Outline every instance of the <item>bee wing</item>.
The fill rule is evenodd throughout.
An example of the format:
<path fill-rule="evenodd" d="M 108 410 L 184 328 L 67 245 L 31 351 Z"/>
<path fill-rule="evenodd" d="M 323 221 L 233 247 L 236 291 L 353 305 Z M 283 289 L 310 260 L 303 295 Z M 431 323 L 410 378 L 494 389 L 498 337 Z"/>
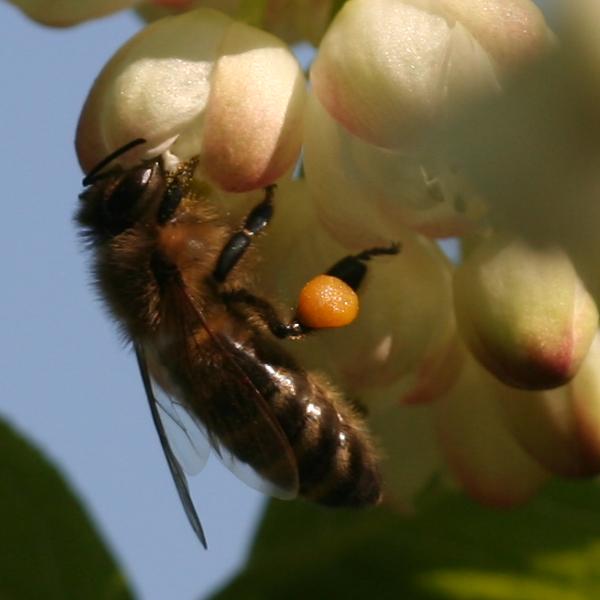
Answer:
<path fill-rule="evenodd" d="M 243 482 L 254 489 L 268 495 L 282 499 L 290 499 L 296 496 L 295 490 L 283 489 L 258 474 L 252 467 L 236 458 L 231 451 L 222 445 L 217 436 L 210 432 L 191 410 L 185 407 L 183 396 L 178 392 L 166 373 L 162 372 L 152 347 L 144 347 L 144 355 L 149 379 L 152 386 L 153 395 L 171 449 L 187 476 L 194 476 L 203 469 L 213 448 L 220 461 Z"/>
<path fill-rule="evenodd" d="M 182 427 L 187 437 L 187 431 L 181 422 L 172 416 L 176 413 L 166 409 L 156 398 L 148 368 L 143 347 L 136 343 L 135 349 L 140 372 L 153 420 L 176 488 L 187 517 L 194 531 L 202 545 L 207 549 L 206 537 L 189 492 L 186 475 L 179 461 L 171 447 L 165 424 L 170 422 L 169 431 L 176 431 Z M 189 445 L 194 445 L 188 436 Z M 199 461 L 202 459 L 199 454 Z"/>
<path fill-rule="evenodd" d="M 240 479 L 251 487 L 267 494 L 284 499 L 290 499 L 297 496 L 299 487 L 299 476 L 295 455 L 273 411 L 248 373 L 232 351 L 230 343 L 212 331 L 201 309 L 188 294 L 184 283 L 180 278 L 176 288 L 179 311 L 172 311 L 168 318 L 179 319 L 173 326 L 190 341 L 195 339 L 190 323 L 199 322 L 207 333 L 215 349 L 245 389 L 245 393 L 232 397 L 228 396 L 227 402 L 218 413 L 209 417 L 207 422 L 199 425 L 205 427 L 209 441 L 224 464 Z M 248 446 L 253 448 L 253 456 L 258 464 L 276 464 L 276 469 L 270 470 L 268 479 L 257 472 L 251 465 L 237 457 L 227 448 L 223 439 L 234 438 L 244 426 L 244 433 Z M 194 370 L 193 362 L 189 356 L 185 358 L 187 370 Z M 190 417 L 197 421 L 196 417 L 190 410 Z M 213 432 L 218 431 L 223 440 Z"/>
<path fill-rule="evenodd" d="M 207 433 L 208 437 L 217 457 L 223 465 L 241 481 L 253 489 L 269 496 L 284 500 L 289 500 L 297 497 L 297 489 L 280 487 L 275 483 L 262 476 L 247 463 L 241 461 L 228 449 L 222 444 L 216 436 Z"/>
<path fill-rule="evenodd" d="M 162 402 L 157 399 L 158 406 L 160 410 L 162 422 L 174 453 L 186 474 L 190 476 L 196 475 L 203 470 L 210 454 L 211 446 L 204 432 L 199 429 L 196 422 L 192 421 L 187 411 L 171 404 L 171 412 L 166 411 Z"/>
<path fill-rule="evenodd" d="M 168 390 L 157 381 L 163 381 L 167 383 L 163 373 L 158 380 L 156 376 L 159 368 L 153 359 L 152 347 L 144 347 L 144 356 L 146 368 L 151 385 L 154 399 L 173 453 L 187 475 L 192 476 L 200 472 L 205 466 L 211 451 L 211 445 L 205 429 L 183 405 L 179 396 L 173 389 L 172 385 L 168 385 Z"/>

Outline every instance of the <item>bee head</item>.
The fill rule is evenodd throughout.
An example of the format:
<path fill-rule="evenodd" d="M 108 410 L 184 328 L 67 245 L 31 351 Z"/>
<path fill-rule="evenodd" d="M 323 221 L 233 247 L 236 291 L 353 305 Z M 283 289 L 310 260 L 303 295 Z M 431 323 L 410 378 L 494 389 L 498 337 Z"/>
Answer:
<path fill-rule="evenodd" d="M 124 171 L 116 172 L 97 179 L 80 194 L 81 205 L 76 221 L 96 237 L 103 239 L 114 237 L 129 229 L 155 208 L 157 198 L 163 195 L 166 186 L 164 173 L 159 160 L 153 160 Z"/>
<path fill-rule="evenodd" d="M 162 196 L 166 188 L 165 177 L 159 158 L 143 162 L 129 169 L 124 169 L 119 166 L 105 170 L 108 165 L 137 146 L 146 142 L 140 138 L 132 141 L 114 151 L 97 164 L 83 179 L 83 184 L 87 188 L 80 194 L 81 206 L 75 219 L 84 229 L 84 233 L 96 241 L 100 241 L 112 238 L 131 228 L 137 222 L 144 219 L 149 211 L 155 207 L 157 197 Z"/>

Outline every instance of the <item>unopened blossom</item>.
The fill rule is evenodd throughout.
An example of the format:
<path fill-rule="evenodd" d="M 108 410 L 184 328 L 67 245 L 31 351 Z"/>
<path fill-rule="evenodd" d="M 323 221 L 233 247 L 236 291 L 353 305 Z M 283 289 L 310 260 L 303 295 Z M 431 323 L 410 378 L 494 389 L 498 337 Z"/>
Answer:
<path fill-rule="evenodd" d="M 409 0 L 353 0 L 345 4 L 324 38 L 311 72 L 311 79 L 316 95 L 330 114 L 350 131 L 372 143 L 390 148 L 408 148 L 434 120 L 460 106 L 473 95 L 497 89 L 507 74 L 543 53 L 548 46 L 550 35 L 540 11 L 529 0 L 490 0 L 483 2 L 445 0 L 429 5 Z"/>
<path fill-rule="evenodd" d="M 521 449 L 546 470 L 564 477 L 584 477 L 599 473 L 598 436 L 600 417 L 597 408 L 597 309 L 600 278 L 597 229 L 600 192 L 598 161 L 600 143 L 597 86 L 600 58 L 596 33 L 600 18 L 596 1 L 564 4 L 560 47 L 515 80 L 503 94 L 470 107 L 443 134 L 449 159 L 461 162 L 466 175 L 488 204 L 487 235 L 472 238 L 467 245 L 466 257 L 455 278 L 456 303 L 461 332 L 481 362 L 505 382 L 541 390 L 526 392 L 507 385 L 497 401 L 504 423 Z M 566 384 L 555 389 L 546 367 L 563 362 Z"/>
<path fill-rule="evenodd" d="M 305 83 L 299 65 L 284 44 L 265 32 L 232 20 L 221 13 L 206 9 L 200 9 L 175 17 L 166 18 L 147 27 L 120 49 L 99 75 L 89 95 L 81 115 L 77 135 L 77 152 L 83 168 L 86 172 L 112 151 L 137 138 L 145 138 L 146 144 L 122 157 L 122 162 L 128 164 L 168 151 L 171 161 L 186 160 L 194 156 L 200 156 L 200 169 L 206 178 L 224 190 L 243 191 L 266 186 L 280 177 L 294 165 L 300 151 Z"/>
<path fill-rule="evenodd" d="M 468 346 L 481 363 L 505 383 L 519 387 L 534 389 L 546 389 L 564 384 L 576 374 L 585 357 L 598 328 L 598 313 L 595 302 L 579 277 L 568 255 L 558 246 L 536 245 L 509 236 L 495 235 L 479 244 L 466 258 L 457 271 L 454 280 L 455 306 L 461 333 Z"/>
<path fill-rule="evenodd" d="M 507 93 L 470 107 L 468 112 L 453 121 L 442 135 L 448 158 L 459 161 L 470 181 L 486 200 L 490 225 L 524 238 L 534 245 L 559 245 L 567 251 L 578 274 L 597 301 L 600 291 L 597 256 L 600 250 L 596 225 L 600 217 L 600 181 L 599 177 L 600 135 L 600 52 L 598 48 L 598 3 L 594 0 L 578 0 L 562 4 L 561 36 L 559 46 L 542 61 L 531 67 L 524 76 L 513 82 Z"/>
<path fill-rule="evenodd" d="M 380 231 L 392 222 L 399 228 L 408 227 L 429 237 L 445 237 L 463 234 L 471 230 L 485 212 L 484 204 L 468 184 L 449 166 L 424 157 L 420 154 L 399 156 L 395 151 L 368 143 L 339 124 L 314 96 L 309 97 L 304 140 L 304 164 L 310 189 L 317 201 L 320 219 L 342 243 L 356 247 L 368 245 L 381 236 Z"/>
<path fill-rule="evenodd" d="M 508 507 L 522 503 L 531 497 L 549 477 L 548 472 L 518 444 L 503 418 L 502 405 L 507 395 L 513 394 L 514 390 L 498 382 L 483 369 L 471 358 L 467 358 L 457 383 L 444 398 L 435 404 L 435 420 L 441 452 L 452 474 L 471 497 L 485 504 L 497 507 Z"/>
<path fill-rule="evenodd" d="M 420 495 L 434 479 L 446 470 L 444 458 L 440 450 L 439 437 L 435 427 L 434 418 L 435 404 L 418 404 L 399 408 L 393 404 L 381 402 L 371 406 L 368 422 L 369 426 L 377 435 L 378 442 L 382 449 L 381 466 L 385 484 L 384 504 L 392 508 L 410 514 L 414 511 Z"/>
<path fill-rule="evenodd" d="M 585 477 L 600 473 L 600 338 L 596 336 L 583 364 L 573 380 L 561 388 L 528 393 L 515 390 L 508 391 L 499 404 L 506 417 L 506 423 L 521 447 L 552 473 L 566 477 Z"/>
<path fill-rule="evenodd" d="M 318 200 L 322 218 L 329 223 L 337 213 L 342 213 L 338 236 L 354 236 L 357 230 L 377 232 L 381 221 L 411 228 L 433 237 L 461 236 L 473 229 L 486 212 L 484 199 L 463 175 L 460 163 L 440 156 L 440 149 L 427 144 L 428 133 L 466 104 L 478 98 L 498 94 L 507 80 L 521 68 L 545 53 L 552 44 L 552 38 L 538 9 L 529 1 L 474 2 L 444 1 L 425 7 L 421 3 L 401 0 L 353 0 L 346 3 L 327 32 L 311 70 L 311 81 L 314 91 L 307 117 L 305 149 L 307 180 Z M 348 206 L 336 206 L 337 198 Z"/>

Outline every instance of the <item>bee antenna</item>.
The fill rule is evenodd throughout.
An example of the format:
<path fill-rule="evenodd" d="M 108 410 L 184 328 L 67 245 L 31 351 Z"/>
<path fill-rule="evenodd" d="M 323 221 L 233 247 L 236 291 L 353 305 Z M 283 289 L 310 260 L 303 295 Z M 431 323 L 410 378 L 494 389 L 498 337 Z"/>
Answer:
<path fill-rule="evenodd" d="M 133 148 L 146 142 L 145 138 L 136 138 L 114 151 L 103 159 L 89 172 L 85 176 L 82 181 L 82 186 L 89 186 L 104 176 L 97 174 L 107 165 Z"/>

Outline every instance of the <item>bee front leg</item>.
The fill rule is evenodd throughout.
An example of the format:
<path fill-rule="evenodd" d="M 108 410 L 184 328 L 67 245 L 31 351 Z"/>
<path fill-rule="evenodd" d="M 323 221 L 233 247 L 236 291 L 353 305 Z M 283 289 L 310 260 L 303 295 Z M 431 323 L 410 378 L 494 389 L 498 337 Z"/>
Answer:
<path fill-rule="evenodd" d="M 253 208 L 246 218 L 244 224 L 240 230 L 232 235 L 221 251 L 212 275 L 217 282 L 223 283 L 249 247 L 253 237 L 267 226 L 273 215 L 273 196 L 276 185 L 272 185 L 265 188 L 265 197 L 258 205 Z"/>

